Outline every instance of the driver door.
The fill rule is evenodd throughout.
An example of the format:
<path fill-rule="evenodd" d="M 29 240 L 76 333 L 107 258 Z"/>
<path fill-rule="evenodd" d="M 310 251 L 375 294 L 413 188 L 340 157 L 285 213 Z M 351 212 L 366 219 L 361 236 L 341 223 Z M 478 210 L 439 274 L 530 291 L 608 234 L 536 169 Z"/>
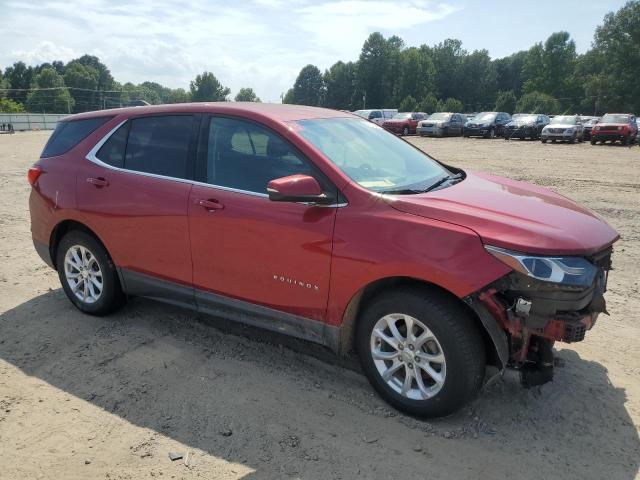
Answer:
<path fill-rule="evenodd" d="M 192 188 L 189 201 L 189 226 L 193 265 L 193 279 L 198 304 L 202 309 L 215 311 L 221 303 L 220 295 L 225 297 L 228 305 L 245 309 L 256 305 L 306 318 L 320 321 L 324 320 L 328 296 L 333 235 L 336 208 L 311 206 L 301 203 L 274 202 L 269 200 L 266 187 L 269 180 L 295 174 L 314 175 L 325 190 L 333 188 L 305 157 L 280 136 L 264 126 L 243 119 L 210 116 L 204 124 L 198 157 L 199 182 Z"/>

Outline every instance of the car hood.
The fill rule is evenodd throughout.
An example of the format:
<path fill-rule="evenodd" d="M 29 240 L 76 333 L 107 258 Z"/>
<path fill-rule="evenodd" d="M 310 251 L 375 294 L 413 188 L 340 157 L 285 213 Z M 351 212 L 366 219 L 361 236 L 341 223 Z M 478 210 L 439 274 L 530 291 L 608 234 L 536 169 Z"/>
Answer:
<path fill-rule="evenodd" d="M 535 126 L 535 123 L 533 122 L 525 122 L 511 121 L 513 122 L 509 122 L 505 125 L 510 126 L 515 126 L 519 127 L 526 126 L 531 126 L 529 127 Z"/>
<path fill-rule="evenodd" d="M 453 186 L 422 194 L 383 197 L 393 208 L 407 213 L 463 226 L 474 230 L 481 238 L 484 243 L 525 253 L 560 255 L 584 255 L 598 252 L 616 241 L 620 236 L 600 216 L 563 196 L 546 189 L 527 183 L 476 172 L 467 172 L 466 178 Z"/>
<path fill-rule="evenodd" d="M 562 128 L 566 129 L 571 128 L 575 128 L 576 126 L 577 125 L 568 124 L 564 124 L 560 123 L 556 124 L 555 123 L 551 123 L 546 126 L 546 127 L 553 128 Z"/>

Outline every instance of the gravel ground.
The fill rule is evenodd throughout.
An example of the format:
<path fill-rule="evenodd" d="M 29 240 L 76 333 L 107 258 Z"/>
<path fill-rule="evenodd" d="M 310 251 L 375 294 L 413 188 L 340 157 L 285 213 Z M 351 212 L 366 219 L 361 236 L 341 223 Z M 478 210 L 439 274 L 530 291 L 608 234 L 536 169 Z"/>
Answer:
<path fill-rule="evenodd" d="M 120 313 L 104 319 L 80 315 L 65 298 L 55 274 L 39 260 L 30 242 L 26 169 L 36 159 L 49 135 L 48 131 L 0 135 L 0 425 L 1 478 L 97 478 L 112 479 L 165 478 L 268 479 L 275 478 L 336 479 L 370 478 L 491 479 L 638 479 L 640 459 L 640 326 L 638 321 L 640 258 L 640 148 L 587 145 L 543 145 L 538 142 L 470 139 L 410 139 L 437 158 L 463 168 L 482 170 L 543 185 L 585 204 L 606 218 L 623 236 L 616 249 L 607 298 L 611 317 L 602 317 L 583 343 L 559 346 L 558 355 L 565 361 L 552 383 L 525 392 L 511 373 L 485 389 L 474 403 L 451 417 L 427 423 L 398 413 L 373 394 L 365 379 L 346 362 L 337 362 L 317 348 L 142 299 L 135 299 Z M 169 452 L 179 453 L 185 458 L 171 462 Z"/>

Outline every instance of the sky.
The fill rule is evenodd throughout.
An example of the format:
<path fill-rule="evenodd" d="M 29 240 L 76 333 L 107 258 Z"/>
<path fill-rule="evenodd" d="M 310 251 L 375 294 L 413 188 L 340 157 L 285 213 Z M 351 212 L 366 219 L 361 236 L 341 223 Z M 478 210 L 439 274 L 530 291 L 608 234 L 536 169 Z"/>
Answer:
<path fill-rule="evenodd" d="M 311 62 L 323 71 L 337 61 L 357 60 L 362 45 L 370 33 L 380 30 L 385 36 L 398 35 L 410 46 L 433 45 L 447 38 L 459 38 L 466 50 L 486 49 L 493 58 L 503 57 L 544 40 L 554 31 L 570 31 L 580 53 L 589 50 L 596 26 L 602 23 L 604 15 L 621 7 L 625 0 L 483 0 L 395 0 L 191 0 L 184 2 L 173 0 L 40 0 L 0 0 L 0 69 L 20 60 L 32 65 L 53 60 L 69 61 L 86 53 L 98 56 L 109 68 L 115 79 L 122 83 L 152 81 L 174 88 L 188 88 L 190 80 L 203 71 L 212 71 L 221 82 L 232 90 L 232 97 L 242 87 L 252 87 L 263 101 L 279 102 L 282 94 L 291 87 L 301 68 Z"/>

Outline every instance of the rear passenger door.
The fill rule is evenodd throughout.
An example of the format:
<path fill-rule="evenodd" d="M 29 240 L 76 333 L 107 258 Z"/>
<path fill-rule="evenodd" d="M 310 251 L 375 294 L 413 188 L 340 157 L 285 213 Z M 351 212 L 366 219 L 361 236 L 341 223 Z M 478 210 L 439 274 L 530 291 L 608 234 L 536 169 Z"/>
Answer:
<path fill-rule="evenodd" d="M 194 185 L 189 202 L 189 217 L 195 293 L 199 308 L 215 314 L 222 304 L 228 309 L 242 309 L 248 307 L 245 302 L 313 320 L 323 320 L 328 299 L 332 236 L 336 207 L 321 208 L 300 203 L 273 202 L 269 200 L 266 188 L 269 180 L 295 174 L 313 175 L 327 192 L 335 188 L 287 141 L 270 129 L 247 120 L 213 116 L 204 122 L 198 158 L 198 184 Z M 261 318 L 270 318 L 268 311 L 261 311 Z"/>
<path fill-rule="evenodd" d="M 121 269 L 128 293 L 175 298 L 182 303 L 192 303 L 192 273 L 187 212 L 187 204 L 194 174 L 194 156 L 199 116 L 189 115 L 164 115 L 133 118 L 123 123 L 89 153 L 77 178 L 78 203 L 87 223 L 102 238 L 115 262 Z"/>

